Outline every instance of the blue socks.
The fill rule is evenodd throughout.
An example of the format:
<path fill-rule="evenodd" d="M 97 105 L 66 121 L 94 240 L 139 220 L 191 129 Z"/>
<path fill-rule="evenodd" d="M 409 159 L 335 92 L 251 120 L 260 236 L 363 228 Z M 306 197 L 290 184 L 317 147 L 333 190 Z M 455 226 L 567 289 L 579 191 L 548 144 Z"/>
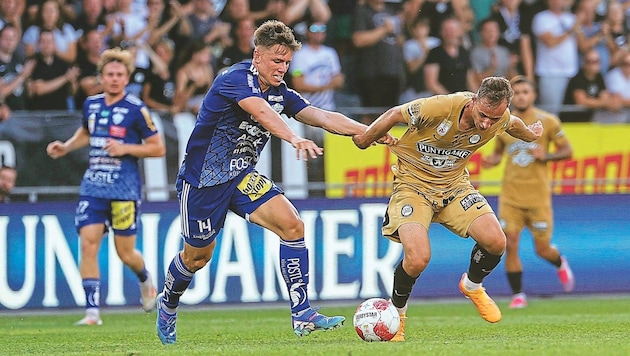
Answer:
<path fill-rule="evenodd" d="M 100 280 L 93 278 L 86 278 L 82 282 L 86 297 L 86 309 L 95 308 L 99 308 L 100 302 Z"/>
<path fill-rule="evenodd" d="M 308 251 L 305 244 L 304 237 L 298 240 L 290 241 L 280 240 L 280 250 L 279 254 L 281 271 L 289 293 L 292 314 L 295 315 L 309 308 L 310 304 L 307 294 L 307 289 L 309 281 L 309 262 Z"/>
<path fill-rule="evenodd" d="M 165 279 L 163 292 L 163 305 L 170 309 L 174 309 L 178 306 L 180 297 L 188 287 L 195 272 L 192 272 L 186 268 L 181 257 L 181 253 L 178 253 L 173 259 L 170 264 Z"/>

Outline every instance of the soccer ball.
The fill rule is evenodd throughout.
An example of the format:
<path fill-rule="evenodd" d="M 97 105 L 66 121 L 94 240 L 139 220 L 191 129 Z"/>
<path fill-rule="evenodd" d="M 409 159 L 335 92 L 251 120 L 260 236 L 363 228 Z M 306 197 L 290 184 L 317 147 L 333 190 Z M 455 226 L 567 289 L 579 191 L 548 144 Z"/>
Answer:
<path fill-rule="evenodd" d="M 378 341 L 388 341 L 392 339 L 398 331 L 400 324 L 400 317 L 396 308 L 390 301 L 380 298 L 371 298 L 360 304 L 356 310 L 353 318 L 353 322 L 356 332 L 360 338 L 367 342 Z"/>

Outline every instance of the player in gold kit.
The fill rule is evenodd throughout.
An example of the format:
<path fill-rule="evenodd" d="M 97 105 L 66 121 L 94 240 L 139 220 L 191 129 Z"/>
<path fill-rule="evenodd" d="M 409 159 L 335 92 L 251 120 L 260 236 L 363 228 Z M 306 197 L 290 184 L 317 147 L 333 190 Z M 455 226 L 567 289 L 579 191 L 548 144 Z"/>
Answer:
<path fill-rule="evenodd" d="M 354 136 L 353 140 L 360 149 L 365 149 L 397 124 L 406 124 L 408 128 L 398 142 L 389 147 L 398 157 L 397 164 L 392 167 L 394 178 L 393 189 L 382 227 L 383 235 L 403 245 L 404 257 L 395 269 L 392 302 L 398 309 L 401 319 L 401 326 L 393 341 L 404 341 L 404 322 L 406 318 L 407 302 L 416 280 L 428 265 L 431 255 L 431 249 L 428 233 L 430 222 L 440 223 L 461 237 L 471 237 L 477 242 L 472 250 L 468 271 L 462 275 L 459 285 L 460 291 L 473 302 L 482 318 L 491 323 L 501 320 L 501 312 L 482 286 L 482 280 L 497 266 L 505 249 L 506 238 L 492 209 L 485 199 L 471 184 L 466 166 L 474 152 L 497 135 L 504 132 L 528 142 L 538 139 L 544 130 L 540 122 L 526 126 L 522 120 L 510 114 L 508 107 L 514 94 L 508 81 L 499 77 L 488 77 L 483 80 L 477 93 L 462 92 L 419 99 L 391 108 L 374 121 L 363 135 Z"/>
<path fill-rule="evenodd" d="M 512 103 L 513 113 L 521 118 L 525 123 L 542 122 L 545 134 L 535 142 L 527 143 L 504 134 L 497 136 L 494 152 L 482 160 L 482 167 L 489 168 L 500 163 L 505 151 L 508 157 L 504 173 L 501 192 L 499 196 L 499 216 L 501 225 L 507 237 L 505 264 L 509 283 L 513 293 L 513 298 L 509 308 L 523 308 L 527 306 L 526 297 L 522 290 L 522 266 L 518 253 L 520 233 L 526 226 L 533 236 L 536 255 L 556 266 L 559 278 L 565 292 L 571 292 L 574 287 L 574 277 L 566 259 L 551 242 L 553 223 L 551 192 L 548 176 L 547 162 L 567 159 L 572 156 L 572 148 L 562 129 L 558 117 L 533 106 L 536 97 L 535 86 L 526 77 L 517 76 L 510 81 L 515 94 Z M 550 154 L 550 146 L 552 142 L 555 147 L 554 152 Z"/>

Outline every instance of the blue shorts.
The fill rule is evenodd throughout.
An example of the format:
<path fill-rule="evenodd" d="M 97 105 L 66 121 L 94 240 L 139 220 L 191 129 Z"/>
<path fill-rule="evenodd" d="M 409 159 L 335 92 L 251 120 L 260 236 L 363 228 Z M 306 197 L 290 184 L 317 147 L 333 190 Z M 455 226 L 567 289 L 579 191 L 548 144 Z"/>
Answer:
<path fill-rule="evenodd" d="M 75 221 L 77 232 L 84 226 L 95 224 L 105 224 L 104 234 L 110 227 L 116 235 L 127 236 L 135 235 L 137 232 L 137 220 L 140 201 L 124 201 L 101 198 L 97 198 L 86 196 L 81 196 L 76 210 Z"/>
<path fill-rule="evenodd" d="M 223 184 L 211 187 L 195 188 L 187 182 L 179 178 L 176 185 L 180 204 L 180 218 L 182 230 L 181 234 L 185 242 L 190 245 L 198 248 L 207 246 L 214 241 L 219 231 L 223 228 L 228 211 L 232 211 L 238 215 L 249 221 L 249 215 L 274 196 L 284 193 L 273 181 L 253 170 Z"/>

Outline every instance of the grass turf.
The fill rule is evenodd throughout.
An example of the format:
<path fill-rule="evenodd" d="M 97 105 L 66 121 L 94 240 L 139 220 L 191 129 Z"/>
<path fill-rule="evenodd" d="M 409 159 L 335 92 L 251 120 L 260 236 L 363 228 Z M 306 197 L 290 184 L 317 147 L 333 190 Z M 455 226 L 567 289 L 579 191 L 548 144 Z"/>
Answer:
<path fill-rule="evenodd" d="M 471 303 L 465 300 L 427 301 L 412 303 L 409 309 L 406 329 L 407 341 L 403 343 L 366 343 L 359 339 L 352 326 L 352 315 L 358 302 L 343 306 L 327 304 L 321 311 L 328 315 L 344 315 L 347 319 L 344 327 L 332 331 L 311 333 L 308 337 L 298 338 L 292 333 L 288 307 L 266 305 L 259 308 L 249 305 L 242 308 L 204 308 L 182 307 L 179 314 L 177 345 L 163 346 L 155 334 L 155 312 L 147 314 L 137 310 L 107 308 L 102 311 L 103 326 L 93 327 L 72 325 L 83 316 L 80 310 L 34 313 L 4 312 L 0 314 L 0 355 L 155 355 L 316 355 L 459 355 L 471 353 L 492 355 L 630 355 L 630 296 L 574 297 L 548 299 L 530 298 L 528 309 L 512 310 L 507 308 L 508 301 L 499 299 L 498 303 L 503 313 L 503 319 L 498 324 L 489 324 L 481 319 Z"/>

